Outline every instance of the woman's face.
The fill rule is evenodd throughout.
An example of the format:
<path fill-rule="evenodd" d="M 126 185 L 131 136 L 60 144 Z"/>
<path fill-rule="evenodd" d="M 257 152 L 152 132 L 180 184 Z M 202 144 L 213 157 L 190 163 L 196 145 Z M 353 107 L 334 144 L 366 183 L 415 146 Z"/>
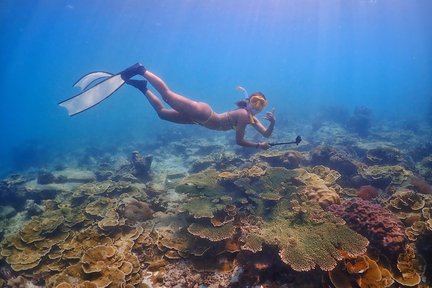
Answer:
<path fill-rule="evenodd" d="M 266 99 L 260 95 L 252 95 L 249 100 L 248 107 L 249 111 L 254 115 L 260 112 L 266 107 L 267 103 Z"/>

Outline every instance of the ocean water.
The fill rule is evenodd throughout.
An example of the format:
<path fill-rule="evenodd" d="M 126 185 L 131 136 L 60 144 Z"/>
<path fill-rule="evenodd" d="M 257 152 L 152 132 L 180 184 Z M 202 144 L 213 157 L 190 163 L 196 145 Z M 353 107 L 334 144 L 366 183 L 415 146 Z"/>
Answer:
<path fill-rule="evenodd" d="M 324 1 L 200 1 L 196 0 L 180 1 L 21 1 L 3 0 L 0 4 L 0 128 L 2 132 L 0 151 L 2 175 L 44 164 L 56 155 L 78 148 L 82 145 L 107 145 L 128 140 L 134 137 L 144 139 L 154 137 L 155 132 L 166 128 L 177 129 L 170 124 L 160 121 L 139 92 L 126 86 L 109 99 L 92 109 L 72 118 L 57 103 L 78 93 L 71 85 L 87 72 L 100 70 L 116 73 L 138 61 L 164 79 L 171 89 L 194 99 L 210 103 L 216 112 L 220 112 L 235 108 L 232 104 L 243 96 L 233 88 L 240 84 L 250 91 L 262 91 L 269 98 L 269 108 L 276 107 L 276 115 L 294 124 L 312 119 L 323 107 L 337 105 L 352 111 L 355 107 L 364 106 L 372 111 L 376 121 L 389 120 L 429 121 L 428 117 L 432 112 L 432 19 L 430 15 L 432 3 L 426 0 L 407 1 L 403 0 L 387 1 L 374 0 Z M 202 133 L 202 127 L 190 127 L 192 133 Z"/>
<path fill-rule="evenodd" d="M 66 287 L 86 280 L 101 283 L 108 274 L 87 270 L 86 256 L 116 254 L 103 259 L 119 277 L 108 287 L 120 287 L 120 282 L 126 282 L 132 287 L 145 282 L 150 287 L 263 287 L 343 287 L 346 282 L 352 287 L 370 281 L 371 287 L 432 286 L 432 33 L 432 0 L 143 0 L 54 0 L 0 0 L 0 287 L 25 287 Z M 270 103 L 264 112 L 275 111 L 276 125 L 270 138 L 266 139 L 248 129 L 245 137 L 253 141 L 287 142 L 302 135 L 301 145 L 280 145 L 264 151 L 236 146 L 234 130 L 223 132 L 209 130 L 197 125 L 180 125 L 160 120 L 143 94 L 127 84 L 95 107 L 72 117 L 58 103 L 81 92 L 72 84 L 91 71 L 117 73 L 137 62 L 162 78 L 172 90 L 195 100 L 209 103 L 215 112 L 231 111 L 244 95 L 235 89 L 239 84 L 251 92 L 262 91 Z M 364 263 L 383 274 L 375 279 L 368 279 L 375 271 L 346 272 Z M 265 112 L 257 116 L 266 125 Z"/>

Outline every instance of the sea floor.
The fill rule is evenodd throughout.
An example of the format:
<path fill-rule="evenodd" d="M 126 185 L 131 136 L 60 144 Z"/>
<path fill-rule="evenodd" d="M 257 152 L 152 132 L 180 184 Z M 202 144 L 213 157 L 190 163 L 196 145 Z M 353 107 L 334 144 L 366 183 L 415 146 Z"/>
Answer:
<path fill-rule="evenodd" d="M 232 133 L 181 134 L 163 133 L 151 141 L 132 141 L 113 151 L 101 151 L 93 147 L 67 153 L 49 163 L 9 175 L 0 181 L 0 287 L 352 287 L 432 287 L 432 133 L 427 124 L 378 123 L 365 127 L 355 122 L 350 126 L 337 121 L 321 119 L 313 124 L 298 123 L 295 127 L 279 123 L 271 141 L 293 141 L 298 134 L 303 138 L 302 143 L 276 146 L 266 151 L 239 147 L 234 144 Z M 263 141 L 259 136 L 250 133 L 252 139 Z"/>

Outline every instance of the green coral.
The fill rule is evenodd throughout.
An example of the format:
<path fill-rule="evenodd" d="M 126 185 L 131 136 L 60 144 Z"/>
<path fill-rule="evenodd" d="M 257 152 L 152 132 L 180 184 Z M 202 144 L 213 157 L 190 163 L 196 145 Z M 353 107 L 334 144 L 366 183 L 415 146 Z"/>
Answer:
<path fill-rule="evenodd" d="M 218 182 L 218 174 L 220 173 L 213 169 L 209 169 L 202 172 L 191 175 L 187 177 L 176 187 L 176 191 L 180 193 L 184 193 L 188 195 L 187 199 L 180 209 L 181 211 L 185 211 L 197 218 L 213 218 L 215 213 L 225 207 L 225 204 L 230 204 L 232 198 L 226 197 L 233 194 Z"/>
<path fill-rule="evenodd" d="M 279 167 L 270 167 L 266 169 L 266 173 L 265 175 L 255 179 L 242 178 L 235 181 L 234 183 L 236 186 L 245 190 L 246 194 L 258 196 L 263 199 L 270 200 L 278 200 L 294 191 L 296 187 L 292 185 L 291 180 L 297 174 L 297 170 L 289 170 L 285 168 Z"/>
<path fill-rule="evenodd" d="M 194 218 L 213 218 L 215 213 L 220 210 L 224 208 L 224 205 L 218 204 L 213 203 L 210 198 L 200 197 L 195 197 L 197 198 L 192 198 L 187 200 L 187 202 L 183 205 L 181 209 L 182 211 L 186 211 L 190 214 L 194 216 Z"/>
<path fill-rule="evenodd" d="M 231 194 L 223 186 L 219 184 L 218 180 L 218 176 L 219 172 L 213 169 L 209 169 L 202 172 L 191 175 L 182 180 L 180 184 L 176 186 L 176 191 L 180 193 L 184 193 L 193 196 L 205 196 L 211 198 L 218 198 L 224 195 Z"/>
<path fill-rule="evenodd" d="M 235 232 L 235 228 L 232 222 L 230 222 L 222 226 L 214 227 L 210 225 L 205 225 L 198 223 L 193 223 L 187 228 L 188 232 L 195 236 L 215 242 L 227 239 L 233 236 L 234 232 Z"/>
<path fill-rule="evenodd" d="M 317 266 L 323 270 L 328 271 L 332 270 L 336 265 L 338 260 L 342 259 L 342 250 L 351 256 L 356 256 L 365 253 L 368 244 L 368 240 L 345 226 L 341 220 L 335 217 L 330 213 L 323 210 L 315 203 L 309 203 L 309 205 L 302 206 L 302 209 L 289 209 L 290 205 L 286 200 L 278 204 L 273 213 L 268 219 L 263 219 L 262 224 L 258 226 L 252 234 L 248 235 L 245 239 L 244 249 L 258 251 L 259 243 L 264 244 L 279 246 L 279 256 L 284 263 L 289 264 L 295 271 L 307 271 L 313 269 Z M 303 209 L 307 206 L 307 210 Z"/>

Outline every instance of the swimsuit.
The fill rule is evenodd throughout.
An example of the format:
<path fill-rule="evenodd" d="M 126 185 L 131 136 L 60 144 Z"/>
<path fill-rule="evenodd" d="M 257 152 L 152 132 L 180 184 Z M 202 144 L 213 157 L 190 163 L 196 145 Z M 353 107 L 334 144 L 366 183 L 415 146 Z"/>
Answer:
<path fill-rule="evenodd" d="M 214 112 L 215 111 L 211 110 L 211 114 L 210 115 L 206 120 L 201 122 L 196 120 L 191 120 L 194 122 L 199 125 L 205 126 L 205 124 L 207 124 L 210 120 L 214 114 Z"/>
<path fill-rule="evenodd" d="M 231 114 L 232 111 L 228 112 L 226 112 L 226 118 L 228 123 L 231 128 L 235 130 L 236 129 L 236 125 L 233 123 L 235 123 Z M 210 115 L 206 120 L 202 121 L 193 120 L 193 122 L 199 125 L 204 126 L 210 121 L 215 114 L 215 113 L 212 109 Z M 248 111 L 249 120 L 249 124 L 255 124 L 255 121 L 253 115 Z M 216 129 L 219 130 L 221 129 Z"/>

